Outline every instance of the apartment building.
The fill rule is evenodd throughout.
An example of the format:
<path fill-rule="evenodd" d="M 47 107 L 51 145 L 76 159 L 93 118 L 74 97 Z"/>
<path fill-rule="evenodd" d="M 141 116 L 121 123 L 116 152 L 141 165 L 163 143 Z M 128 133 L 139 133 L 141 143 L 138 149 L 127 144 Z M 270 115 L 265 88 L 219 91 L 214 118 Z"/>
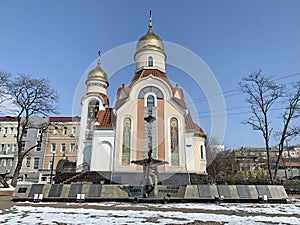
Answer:
<path fill-rule="evenodd" d="M 78 142 L 80 122 L 80 117 L 50 117 L 50 125 L 48 128 L 46 144 L 43 163 L 43 167 L 40 171 L 40 175 L 39 182 L 44 183 L 49 183 L 51 179 L 51 169 L 54 176 L 56 165 L 60 159 L 67 159 L 73 162 L 77 162 Z"/>
<path fill-rule="evenodd" d="M 17 135 L 17 118 L 15 117 L 10 117 L 6 116 L 8 117 L 0 117 L 0 174 L 10 176 L 13 174 L 14 169 L 16 160 L 15 160 L 17 148 L 16 133 Z"/>

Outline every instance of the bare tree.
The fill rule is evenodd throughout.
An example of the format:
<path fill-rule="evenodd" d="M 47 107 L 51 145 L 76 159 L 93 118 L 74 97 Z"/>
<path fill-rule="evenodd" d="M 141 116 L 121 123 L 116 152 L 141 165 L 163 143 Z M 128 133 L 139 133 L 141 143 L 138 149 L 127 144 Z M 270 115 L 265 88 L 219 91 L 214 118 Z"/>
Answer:
<path fill-rule="evenodd" d="M 9 75 L 9 74 L 4 72 L 0 72 L 0 105 L 5 102 L 5 101 L 9 99 L 9 96 L 7 90 L 7 86 Z M 1 111 L 2 106 L 0 109 L 0 113 Z"/>
<path fill-rule="evenodd" d="M 274 179 L 276 179 L 279 164 L 281 159 L 282 159 L 282 155 L 284 148 L 284 143 L 288 140 L 292 139 L 299 135 L 300 135 L 300 128 L 299 124 L 297 125 L 292 125 L 293 120 L 294 120 L 300 117 L 300 82 L 296 83 L 298 84 L 295 84 L 292 90 L 288 92 L 289 93 L 285 96 L 286 101 L 288 105 L 284 110 L 283 115 L 282 113 L 283 126 L 281 131 L 280 132 L 276 132 L 275 136 L 279 139 L 278 150 L 278 156 L 276 161 L 274 175 Z"/>
<path fill-rule="evenodd" d="M 206 142 L 206 148 L 205 146 L 206 151 L 206 155 L 207 167 L 212 163 L 219 152 L 224 150 L 224 149 L 220 143 L 216 138 L 212 137 L 210 137 Z"/>
<path fill-rule="evenodd" d="M 17 136 L 16 138 L 18 151 L 17 152 L 17 161 L 15 170 L 13 176 L 11 185 L 16 186 L 24 158 L 29 154 L 29 152 L 37 146 L 37 144 L 33 146 L 27 146 L 25 149 L 23 145 L 23 140 L 26 129 L 35 128 L 40 129 L 42 134 L 45 133 L 50 122 L 45 122 L 40 124 L 36 124 L 36 123 L 30 119 L 34 115 L 39 115 L 46 116 L 57 113 L 56 104 L 58 100 L 58 96 L 55 89 L 51 88 L 48 81 L 44 79 L 39 79 L 33 78 L 28 75 L 21 74 L 13 79 L 9 80 L 8 85 L 9 94 L 11 95 L 13 103 L 17 106 L 18 109 L 16 113 L 18 125 L 17 126 Z M 42 139 L 42 135 L 40 137 L 40 142 Z"/>
<path fill-rule="evenodd" d="M 216 183 L 220 183 L 220 180 L 223 180 L 226 184 L 226 180 L 230 179 L 234 176 L 236 169 L 236 163 L 233 151 L 225 150 L 224 151 L 220 151 L 218 152 L 213 160 L 207 168 L 208 177 L 211 182 Z"/>
<path fill-rule="evenodd" d="M 274 80 L 261 74 L 261 70 L 253 73 L 248 76 L 243 78 L 239 85 L 242 92 L 248 95 L 247 100 L 250 107 L 251 116 L 244 122 L 249 125 L 255 130 L 261 132 L 264 140 L 267 157 L 267 163 L 270 182 L 273 184 L 277 174 L 277 168 L 273 176 L 272 174 L 270 157 L 270 141 L 273 135 L 274 127 L 271 126 L 271 119 L 270 112 L 275 104 L 278 103 L 284 104 L 288 102 L 288 107 L 282 109 L 286 111 L 283 114 L 283 130 L 279 132 L 276 132 L 280 139 L 279 143 L 279 153 L 277 159 L 276 166 L 278 169 L 278 165 L 281 158 L 283 149 L 284 141 L 288 138 L 297 135 L 297 128 L 290 128 L 291 121 L 296 118 L 295 114 L 299 100 L 299 86 L 296 92 L 292 92 L 289 96 L 284 94 L 286 90 L 284 85 L 276 84 Z M 288 97 L 288 101 L 286 100 L 287 96 Z M 280 102 L 281 99 L 284 102 Z"/>

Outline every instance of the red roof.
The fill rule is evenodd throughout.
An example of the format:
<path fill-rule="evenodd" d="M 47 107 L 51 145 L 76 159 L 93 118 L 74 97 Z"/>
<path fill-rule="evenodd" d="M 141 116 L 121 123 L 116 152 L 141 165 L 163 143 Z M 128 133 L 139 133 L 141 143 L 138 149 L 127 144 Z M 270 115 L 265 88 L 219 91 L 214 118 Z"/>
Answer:
<path fill-rule="evenodd" d="M 3 117 L 0 117 L 0 121 L 18 121 L 18 118 L 16 117 L 7 116 Z"/>
<path fill-rule="evenodd" d="M 80 120 L 81 118 L 77 116 L 78 117 L 50 117 L 50 122 L 80 122 Z"/>
<path fill-rule="evenodd" d="M 163 79 L 166 83 L 168 83 L 171 88 L 171 85 L 165 73 L 162 72 L 156 69 L 144 69 L 146 70 L 142 70 L 136 73 L 135 74 L 129 86 L 131 87 L 136 81 L 142 78 L 144 78 L 150 75 L 154 76 L 155 77 Z"/>
<path fill-rule="evenodd" d="M 293 167 L 300 167 L 300 162 L 282 162 L 281 160 L 280 165 L 281 166 L 291 167 L 289 166 Z"/>
<path fill-rule="evenodd" d="M 105 110 L 102 110 L 98 111 L 97 117 L 97 121 L 98 121 L 100 125 L 95 125 L 94 128 L 97 129 L 105 128 L 105 129 L 109 128 L 113 128 L 114 127 L 113 125 L 114 117 L 112 112 L 112 108 L 105 108 Z"/>

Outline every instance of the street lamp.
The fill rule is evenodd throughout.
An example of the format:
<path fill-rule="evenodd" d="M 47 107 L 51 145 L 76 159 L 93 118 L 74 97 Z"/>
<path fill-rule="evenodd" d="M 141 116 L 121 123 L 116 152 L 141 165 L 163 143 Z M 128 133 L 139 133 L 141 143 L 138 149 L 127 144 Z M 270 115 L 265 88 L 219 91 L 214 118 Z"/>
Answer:
<path fill-rule="evenodd" d="M 49 169 L 51 169 L 50 176 L 50 184 L 52 184 L 53 180 L 53 175 L 54 161 L 55 153 L 53 153 L 52 160 L 51 168 Z"/>

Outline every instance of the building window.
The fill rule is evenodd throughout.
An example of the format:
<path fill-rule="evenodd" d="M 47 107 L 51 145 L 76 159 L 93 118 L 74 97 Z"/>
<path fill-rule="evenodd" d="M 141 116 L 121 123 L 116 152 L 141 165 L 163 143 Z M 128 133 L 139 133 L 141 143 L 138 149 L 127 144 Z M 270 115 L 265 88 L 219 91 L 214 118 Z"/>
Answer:
<path fill-rule="evenodd" d="M 149 67 L 153 66 L 153 57 L 149 56 L 148 59 L 148 65 Z"/>
<path fill-rule="evenodd" d="M 75 136 L 76 132 L 76 127 L 72 127 L 72 131 L 71 136 Z"/>
<path fill-rule="evenodd" d="M 67 127 L 64 127 L 63 130 L 63 134 L 66 135 L 67 133 Z"/>
<path fill-rule="evenodd" d="M 30 165 L 31 157 L 27 157 L 26 160 L 26 167 L 30 167 Z"/>
<path fill-rule="evenodd" d="M 52 169 L 53 161 L 49 161 L 48 168 L 50 171 Z"/>
<path fill-rule="evenodd" d="M 179 166 L 179 142 L 178 125 L 178 121 L 177 119 L 173 117 L 170 121 L 170 133 L 171 139 L 170 137 L 171 145 L 171 165 L 174 166 Z"/>
<path fill-rule="evenodd" d="M 61 150 L 59 151 L 64 152 L 65 152 L 65 143 L 62 143 L 61 146 Z"/>
<path fill-rule="evenodd" d="M 129 118 L 125 118 L 123 124 L 123 136 L 122 153 L 122 165 L 129 165 L 130 163 L 130 159 L 131 137 L 131 119 Z"/>
<path fill-rule="evenodd" d="M 41 141 L 39 141 L 37 142 L 36 151 L 41 151 Z"/>
<path fill-rule="evenodd" d="M 58 134 L 58 127 L 54 127 L 53 134 L 56 135 Z"/>
<path fill-rule="evenodd" d="M 23 133 L 23 137 L 27 137 L 28 132 L 28 128 L 25 128 Z"/>
<path fill-rule="evenodd" d="M 13 159 L 7 159 L 7 165 L 9 166 L 13 166 Z"/>
<path fill-rule="evenodd" d="M 34 159 L 34 168 L 32 169 L 38 169 L 39 163 L 39 159 L 40 158 L 36 157 Z"/>
<path fill-rule="evenodd" d="M 38 129 L 37 132 L 37 139 L 40 139 L 42 134 L 42 129 Z"/>
<path fill-rule="evenodd" d="M 203 145 L 201 145 L 200 148 L 200 159 L 203 160 L 204 158 Z"/>
<path fill-rule="evenodd" d="M 75 145 L 76 144 L 72 143 L 70 145 L 70 152 L 75 152 Z"/>
<path fill-rule="evenodd" d="M 22 151 L 24 151 L 26 146 L 26 142 L 24 141 L 22 141 Z"/>
<path fill-rule="evenodd" d="M 55 143 L 51 143 L 51 152 L 55 152 L 56 150 L 56 144 Z"/>

